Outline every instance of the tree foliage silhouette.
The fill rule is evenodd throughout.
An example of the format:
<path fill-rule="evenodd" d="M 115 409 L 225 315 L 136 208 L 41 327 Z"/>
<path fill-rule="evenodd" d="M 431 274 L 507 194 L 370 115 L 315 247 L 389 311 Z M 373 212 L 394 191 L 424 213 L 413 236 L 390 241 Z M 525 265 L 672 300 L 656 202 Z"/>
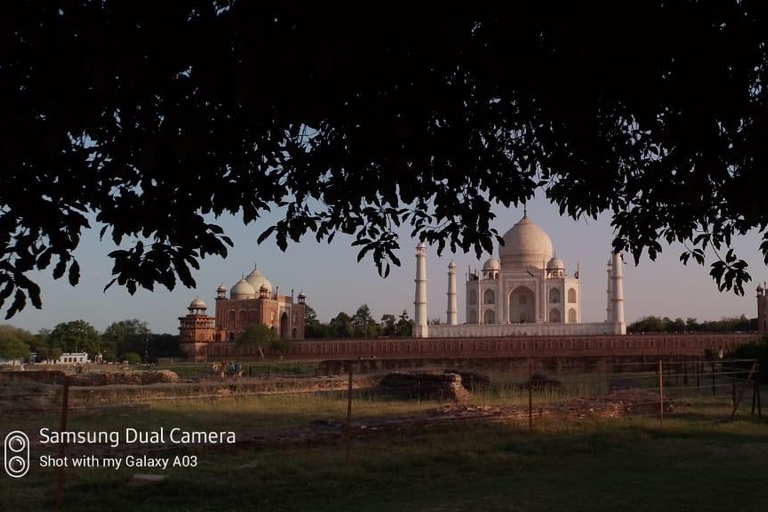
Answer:
<path fill-rule="evenodd" d="M 755 228 L 766 234 L 768 211 L 765 200 L 768 124 L 767 79 L 768 6 L 764 2 L 638 1 L 586 5 L 561 2 L 481 7 L 455 16 L 346 9 L 343 16 L 318 3 L 310 5 L 213 0 L 170 2 L 54 0 L 47 2 L 18 2 L 5 6 L 0 27 L 0 306 L 10 300 L 9 318 L 30 302 L 41 307 L 40 289 L 29 277 L 31 271 L 53 267 L 53 276 L 78 283 L 80 271 L 73 251 L 92 222 L 115 242 L 113 281 L 133 293 L 139 287 L 194 285 L 193 272 L 206 255 L 225 255 L 232 242 L 209 214 L 239 213 L 250 224 L 275 207 L 284 215 L 274 224 L 261 226 L 260 242 L 272 237 L 282 249 L 306 235 L 329 241 L 340 232 L 354 235 L 360 258 L 370 255 L 384 276 L 397 261 L 395 228 L 405 222 L 415 235 L 443 249 L 490 252 L 499 235 L 491 227 L 491 204 L 518 205 L 540 189 L 567 215 L 578 217 L 610 212 L 615 230 L 614 248 L 654 259 L 666 241 L 688 244 L 680 260 L 704 263 L 708 249 L 716 251 L 710 272 L 720 288 L 743 292 L 747 264 L 729 248 L 732 237 Z M 768 239 L 759 248 L 768 260 Z"/>

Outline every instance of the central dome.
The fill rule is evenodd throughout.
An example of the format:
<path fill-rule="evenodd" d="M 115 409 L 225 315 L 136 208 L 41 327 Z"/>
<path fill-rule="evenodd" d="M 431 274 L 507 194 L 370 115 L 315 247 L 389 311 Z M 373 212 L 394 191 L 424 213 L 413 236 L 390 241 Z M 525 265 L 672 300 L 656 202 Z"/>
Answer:
<path fill-rule="evenodd" d="M 500 246 L 499 253 L 503 270 L 507 271 L 514 270 L 524 270 L 531 267 L 543 269 L 548 261 L 553 257 L 553 246 L 550 238 L 544 230 L 524 216 L 521 220 L 503 235 L 504 245 Z"/>
<path fill-rule="evenodd" d="M 258 270 L 254 269 L 245 279 L 256 291 L 260 291 L 262 287 L 266 287 L 266 291 L 270 294 L 272 290 L 272 286 L 269 280 Z"/>

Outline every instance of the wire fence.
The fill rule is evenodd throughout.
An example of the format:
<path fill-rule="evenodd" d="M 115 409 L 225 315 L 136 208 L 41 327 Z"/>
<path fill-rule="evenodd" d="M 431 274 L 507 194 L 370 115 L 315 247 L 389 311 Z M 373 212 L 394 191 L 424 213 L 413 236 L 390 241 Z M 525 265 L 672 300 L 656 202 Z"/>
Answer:
<path fill-rule="evenodd" d="M 583 416 L 589 414 L 608 417 L 631 416 L 656 416 L 663 427 L 664 416 L 690 417 L 701 416 L 702 409 L 718 407 L 726 412 L 727 418 L 733 419 L 746 400 L 749 414 L 762 417 L 758 362 L 752 359 L 729 359 L 707 360 L 684 360 L 607 363 L 595 371 L 583 371 L 583 367 L 572 368 L 562 367 L 555 372 L 549 371 L 538 361 L 529 361 L 527 375 L 520 375 L 520 370 L 501 374 L 509 380 L 507 386 L 513 396 L 516 389 L 519 397 L 521 390 L 528 394 L 528 407 L 521 412 L 530 416 L 529 427 L 533 428 L 533 416 L 537 417 L 567 414 Z M 488 391 L 490 401 L 499 396 L 505 385 L 497 386 Z M 718 421 L 725 418 L 708 415 Z"/>
<path fill-rule="evenodd" d="M 252 394 L 271 393 L 301 394 L 301 399 L 311 404 L 312 397 L 323 396 L 323 400 L 335 400 L 345 414 L 335 424 L 343 439 L 348 460 L 353 439 L 366 433 L 401 427 L 405 424 L 413 426 L 483 421 L 527 421 L 529 431 L 534 432 L 539 421 L 556 417 L 587 416 L 611 418 L 640 416 L 658 418 L 660 428 L 670 416 L 722 421 L 735 418 L 738 413 L 762 417 L 758 361 L 751 359 L 703 359 L 618 362 L 603 361 L 594 365 L 577 364 L 552 366 L 551 361 L 533 359 L 518 362 L 517 366 L 479 371 L 473 367 L 423 370 L 414 373 L 450 375 L 446 379 L 433 378 L 428 386 L 413 380 L 417 401 L 437 402 L 440 411 L 426 415 L 423 408 L 411 414 L 402 414 L 395 418 L 355 417 L 356 410 L 376 401 L 392 401 L 375 376 L 355 374 L 360 359 L 345 362 L 346 373 L 330 380 L 327 387 L 318 387 L 315 367 L 293 363 L 290 369 L 265 363 L 233 368 L 242 378 L 224 383 L 237 396 L 236 382 L 245 387 L 250 386 Z M 0 408 L 11 408 L 14 404 L 35 402 L 47 393 L 47 409 L 60 411 L 59 427 L 63 431 L 67 429 L 71 403 L 74 377 L 58 371 L 1 372 Z M 56 486 L 57 506 L 63 503 L 64 472 L 58 470 Z M 169 395 L 149 395 L 148 402 L 168 400 Z M 62 443 L 58 455 L 64 457 L 66 446 Z M 708 408 L 716 410 L 715 414 L 703 414 Z M 289 381 L 290 385 L 279 385 L 281 379 Z M 464 389 L 462 396 L 454 394 L 459 388 Z M 440 400 L 460 402 L 440 404 Z M 197 398 L 187 393 L 186 398 Z"/>

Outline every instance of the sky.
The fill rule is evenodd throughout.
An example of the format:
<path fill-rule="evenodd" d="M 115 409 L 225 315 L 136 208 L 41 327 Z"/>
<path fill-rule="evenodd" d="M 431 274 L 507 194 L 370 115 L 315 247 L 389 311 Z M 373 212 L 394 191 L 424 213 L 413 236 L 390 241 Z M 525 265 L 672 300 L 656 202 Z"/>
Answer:
<path fill-rule="evenodd" d="M 273 238 L 257 245 L 258 235 L 267 227 L 266 223 L 245 226 L 236 218 L 228 217 L 217 220 L 235 243 L 226 259 L 210 257 L 200 261 L 200 269 L 194 274 L 197 284 L 195 290 L 179 286 L 172 292 L 160 287 L 154 292 L 140 290 L 133 296 L 116 285 L 104 292 L 103 287 L 111 280 L 112 263 L 107 254 L 116 248 L 111 241 L 98 241 L 98 228 L 87 232 L 75 254 L 81 266 L 81 282 L 74 288 L 65 279 L 53 280 L 50 270 L 30 275 L 42 288 L 43 309 L 38 310 L 30 306 L 5 322 L 35 332 L 44 328 L 51 329 L 60 322 L 83 319 L 102 331 L 112 322 L 135 318 L 146 321 L 153 332 L 178 334 L 178 317 L 187 314 L 186 308 L 196 296 L 206 301 L 213 316 L 216 288 L 222 283 L 229 288 L 256 266 L 284 294 L 304 292 L 321 321 L 327 322 L 342 310 L 351 315 L 363 303 L 367 303 L 376 319 L 387 313 L 398 315 L 405 309 L 413 317 L 416 239 L 410 238 L 407 228 L 401 231 L 399 256 L 402 266 L 393 268 L 387 279 L 379 277 L 375 263 L 368 257 L 357 263 L 357 248 L 351 247 L 352 237 L 337 235 L 332 244 L 317 243 L 312 236 L 289 246 L 285 254 L 278 249 Z M 709 272 L 710 258 L 705 268 L 690 262 L 686 267 L 679 262 L 682 245 L 666 246 L 655 262 L 645 256 L 637 267 L 629 256 L 625 256 L 625 310 L 628 323 L 649 315 L 712 320 L 743 315 L 756 318 L 755 287 L 768 278 L 768 273 L 758 249 L 761 238 L 756 232 L 733 241 L 737 254 L 748 262 L 753 281 L 745 285 L 745 296 L 719 291 Z M 536 198 L 527 205 L 528 217 L 548 233 L 557 256 L 563 260 L 570 276 L 579 264 L 582 290 L 582 322 L 605 320 L 607 267 L 613 233 L 608 215 L 592 220 L 576 220 L 560 216 L 556 207 L 543 198 Z M 446 319 L 447 267 L 452 257 L 457 263 L 459 323 L 465 320 L 463 283 L 468 267 L 479 269 L 489 253 L 478 260 L 474 253 L 437 255 L 435 247 L 427 247 L 428 317 Z M 493 225 L 502 235 L 523 217 L 523 208 L 494 207 L 497 217 Z"/>

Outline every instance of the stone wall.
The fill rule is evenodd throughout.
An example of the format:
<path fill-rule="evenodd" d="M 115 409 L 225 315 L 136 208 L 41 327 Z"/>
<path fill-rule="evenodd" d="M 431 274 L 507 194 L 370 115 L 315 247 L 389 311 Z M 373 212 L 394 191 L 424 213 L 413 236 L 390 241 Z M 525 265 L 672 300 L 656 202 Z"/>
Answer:
<path fill-rule="evenodd" d="M 448 325 L 435 325 L 429 326 L 429 338 L 468 338 L 501 337 L 562 336 L 615 335 L 617 327 L 614 323 L 601 323 L 535 323 L 503 324 L 468 324 L 452 326 Z"/>
<path fill-rule="evenodd" d="M 425 338 L 319 340 L 295 342 L 292 348 L 280 354 L 266 354 L 269 359 L 283 358 L 288 359 L 315 360 L 372 358 L 420 359 L 431 358 L 482 358 L 505 357 L 521 358 L 604 357 L 658 356 L 673 355 L 702 356 L 707 349 L 717 349 L 722 346 L 726 351 L 758 339 L 760 334 L 645 334 L 590 336 L 545 336 L 454 338 Z M 219 360 L 223 358 L 260 359 L 259 353 L 253 349 L 239 352 L 233 343 L 219 343 L 210 343 L 197 353 L 197 359 Z"/>

